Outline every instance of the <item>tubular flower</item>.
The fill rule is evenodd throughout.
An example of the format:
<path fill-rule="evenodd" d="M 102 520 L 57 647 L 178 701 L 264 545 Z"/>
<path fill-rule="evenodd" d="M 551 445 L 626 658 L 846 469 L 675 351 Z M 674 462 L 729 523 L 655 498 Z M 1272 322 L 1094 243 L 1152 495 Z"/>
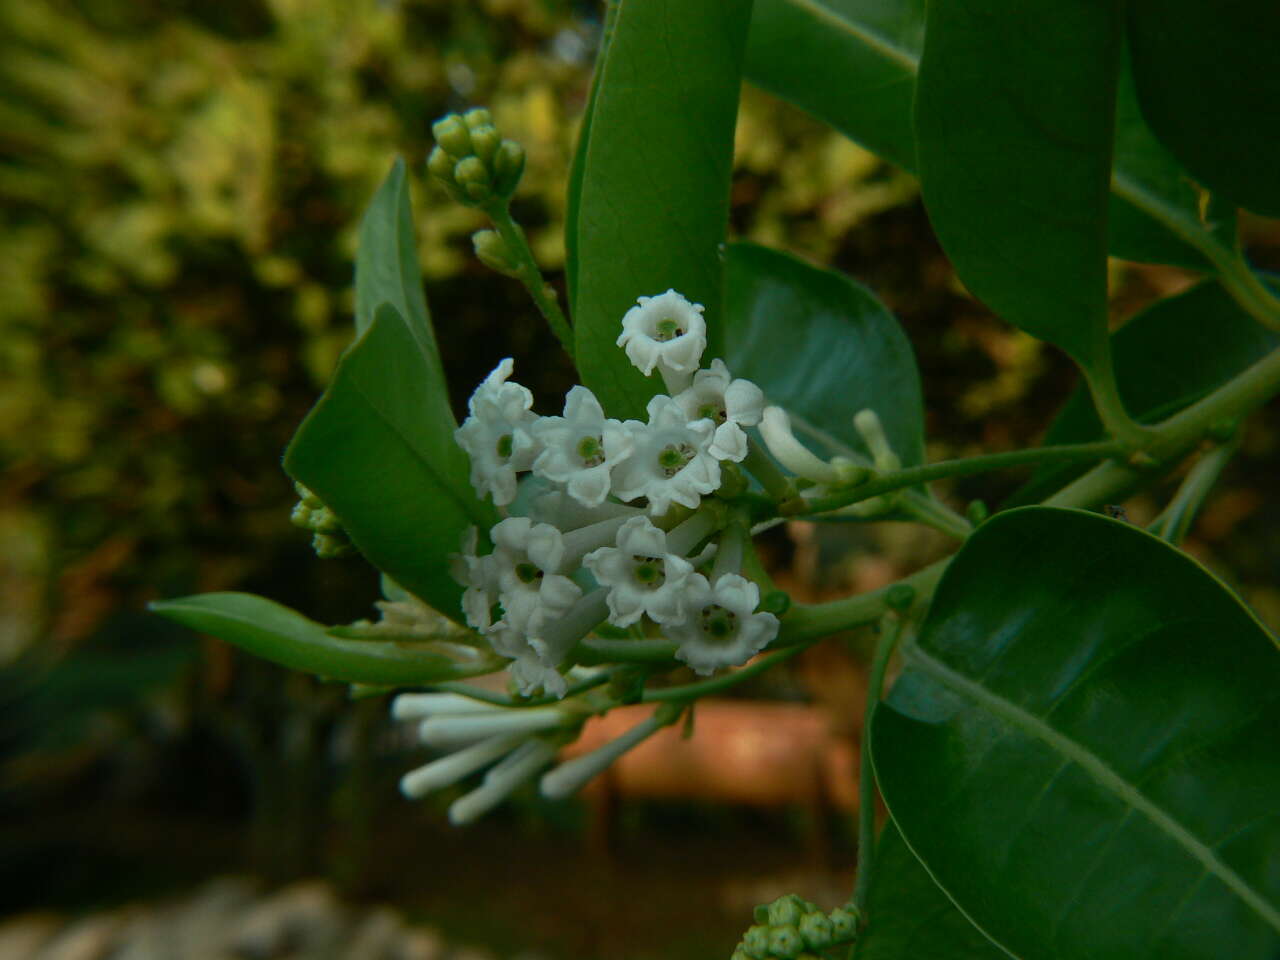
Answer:
<path fill-rule="evenodd" d="M 582 594 L 581 588 L 558 572 L 564 555 L 563 534 L 548 524 L 536 524 L 527 517 L 512 517 L 499 522 L 490 533 L 496 548 L 492 556 L 505 622 L 515 629 L 534 635 L 539 631 L 544 618 L 555 618 L 564 614 Z"/>
<path fill-rule="evenodd" d="M 710 451 L 716 427 L 711 419 L 688 421 L 680 404 L 670 397 L 659 395 L 650 399 L 647 408 L 649 422 L 628 421 L 624 424 L 634 439 L 635 452 L 614 471 L 614 493 L 623 501 L 645 496 L 649 502 L 649 512 L 655 515 L 665 513 L 673 502 L 696 509 L 702 495 L 710 494 L 718 488 L 721 479 L 719 462 Z"/>
<path fill-rule="evenodd" d="M 567 393 L 563 417 L 542 417 L 532 426 L 532 434 L 543 448 L 532 465 L 535 475 L 566 485 L 567 493 L 585 507 L 596 507 L 604 503 L 610 489 L 610 472 L 617 464 L 630 456 L 635 442 L 620 421 L 607 419 L 597 399 L 588 388 L 577 384 Z"/>
<path fill-rule="evenodd" d="M 462 600 L 463 611 L 468 624 L 482 633 L 490 627 L 492 620 L 492 606 L 497 601 L 498 581 L 492 555 L 477 556 L 478 528 L 472 526 L 464 533 L 462 541 L 462 553 L 450 555 L 451 574 L 455 582 L 465 587 Z"/>
<path fill-rule="evenodd" d="M 696 372 L 707 341 L 703 305 L 692 303 L 674 290 L 670 289 L 665 293 L 652 297 L 641 296 L 622 318 L 623 329 L 617 340 L 617 346 L 623 346 L 630 361 L 646 375 L 650 375 L 656 366 L 666 379 L 669 374 L 684 379 Z"/>
<path fill-rule="evenodd" d="M 754 612 L 759 602 L 759 587 L 736 573 L 719 576 L 713 587 L 701 574 L 693 574 L 685 586 L 684 592 L 688 613 L 687 618 L 666 626 L 665 631 L 670 639 L 679 643 L 676 656 L 700 674 L 709 674 L 718 668 L 741 665 L 761 650 L 777 635 L 779 624 L 777 617 L 767 612 Z"/>
<path fill-rule="evenodd" d="M 498 365 L 472 395 L 468 404 L 470 416 L 455 433 L 456 442 L 469 454 L 471 466 L 470 481 L 480 496 L 491 495 L 496 506 L 506 505 L 514 500 L 516 492 L 516 472 L 530 469 L 540 450 L 530 430 L 537 417 L 532 411 L 532 395 L 527 388 L 507 380 L 513 370 L 513 360 L 507 357 Z"/>
<path fill-rule="evenodd" d="M 760 422 L 764 405 L 764 393 L 756 384 L 744 379 L 733 380 L 724 362 L 718 358 L 713 360 L 709 369 L 699 370 L 694 375 L 692 385 L 674 397 L 681 406 L 689 420 L 710 419 L 717 425 L 710 451 L 717 459 L 741 462 L 747 455 L 747 436 L 742 428 L 756 425 Z"/>
<path fill-rule="evenodd" d="M 688 560 L 669 552 L 666 534 L 644 517 L 638 517 L 627 521 L 619 530 L 616 547 L 603 547 L 586 555 L 583 562 L 601 585 L 608 587 L 607 601 L 610 623 L 624 627 L 635 623 L 646 613 L 657 623 L 670 624 L 683 620 L 685 615 L 684 589 L 694 569 Z"/>

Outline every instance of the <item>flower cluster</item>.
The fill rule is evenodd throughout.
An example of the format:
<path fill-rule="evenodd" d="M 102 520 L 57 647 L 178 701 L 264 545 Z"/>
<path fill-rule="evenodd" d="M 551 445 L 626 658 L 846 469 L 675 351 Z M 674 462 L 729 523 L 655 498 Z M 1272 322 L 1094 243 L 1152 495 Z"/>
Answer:
<path fill-rule="evenodd" d="M 823 951 L 852 942 L 856 938 L 859 919 L 857 911 L 850 904 L 825 913 L 813 903 L 791 893 L 755 909 L 756 924 L 749 928 L 733 953 L 731 960 L 816 960 Z"/>
<path fill-rule="evenodd" d="M 723 464 L 743 462 L 748 453 L 747 428 L 760 424 L 765 398 L 755 383 L 733 378 L 722 359 L 700 367 L 707 340 L 703 308 L 672 290 L 656 297 L 642 297 L 624 316 L 618 344 L 644 374 L 660 373 L 669 392 L 649 400 L 646 421 L 610 419 L 591 389 L 576 385 L 567 394 L 561 416 L 540 416 L 533 412 L 531 392 L 511 380 L 513 361 L 504 359 L 469 399 L 469 415 L 455 436 L 470 458 L 472 484 L 480 495 L 513 512 L 487 532 L 493 550 L 481 554 L 479 530 L 469 531 L 453 575 L 465 588 L 463 604 L 468 624 L 485 636 L 493 650 L 511 660 L 510 671 L 521 692 L 563 695 L 575 645 L 605 619 L 615 627 L 660 631 L 677 644 L 676 656 L 701 673 L 744 663 L 777 636 L 778 622 L 774 614 L 757 611 L 760 590 L 728 563 L 699 572 L 716 554 L 723 515 L 704 502 L 721 488 Z"/>

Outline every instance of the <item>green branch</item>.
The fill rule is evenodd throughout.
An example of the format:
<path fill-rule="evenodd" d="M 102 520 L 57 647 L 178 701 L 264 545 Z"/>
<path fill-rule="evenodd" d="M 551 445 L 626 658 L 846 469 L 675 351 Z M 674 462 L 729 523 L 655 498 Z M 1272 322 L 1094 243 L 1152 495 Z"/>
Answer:
<path fill-rule="evenodd" d="M 512 275 L 523 284 L 570 358 L 574 358 L 574 337 L 568 321 L 561 309 L 554 289 L 545 282 L 523 231 L 510 215 L 509 200 L 496 199 L 482 207 L 504 242 L 506 251 L 512 262 Z"/>
<path fill-rule="evenodd" d="M 642 702 L 687 701 L 718 692 L 743 682 L 766 671 L 803 651 L 814 643 L 817 639 L 812 639 L 803 643 L 777 651 L 763 657 L 747 666 L 713 679 L 680 686 L 645 691 L 642 697 Z"/>

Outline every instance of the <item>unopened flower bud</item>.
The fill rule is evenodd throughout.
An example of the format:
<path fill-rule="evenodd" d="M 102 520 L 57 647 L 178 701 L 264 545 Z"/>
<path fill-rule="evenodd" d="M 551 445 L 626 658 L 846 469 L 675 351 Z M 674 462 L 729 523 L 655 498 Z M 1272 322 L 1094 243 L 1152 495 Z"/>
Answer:
<path fill-rule="evenodd" d="M 473 136 L 476 129 L 483 126 L 492 126 L 493 122 L 490 110 L 480 107 L 470 109 L 461 117 L 468 127 L 472 132 Z"/>
<path fill-rule="evenodd" d="M 873 462 L 877 470 L 884 472 L 892 472 L 901 469 L 901 461 L 892 448 L 879 417 L 872 409 L 863 409 L 854 416 L 854 425 L 872 455 Z"/>
<path fill-rule="evenodd" d="M 753 913 L 753 917 L 757 924 L 765 925 L 769 923 L 769 906 L 764 904 L 754 906 Z"/>
<path fill-rule="evenodd" d="M 455 114 L 449 114 L 433 124 L 432 130 L 436 142 L 456 160 L 462 159 L 469 156 L 473 153 L 473 147 L 468 127 L 463 118 Z"/>
<path fill-rule="evenodd" d="M 502 141 L 501 135 L 493 125 L 483 125 L 472 129 L 470 133 L 475 155 L 488 165 L 492 162 Z"/>
<path fill-rule="evenodd" d="M 761 611 L 772 613 L 780 617 L 789 610 L 791 603 L 791 597 L 783 590 L 773 590 L 764 595 L 759 607 Z"/>
<path fill-rule="evenodd" d="M 771 929 L 767 925 L 760 924 L 750 927 L 744 934 L 741 946 L 744 953 L 753 960 L 767 960 L 770 954 L 770 937 Z"/>
<path fill-rule="evenodd" d="M 804 942 L 796 927 L 789 924 L 781 926 L 775 926 L 771 931 L 769 938 L 769 950 L 773 956 L 782 960 L 796 960 L 804 949 Z"/>
<path fill-rule="evenodd" d="M 897 583 L 892 585 L 886 590 L 884 599 L 886 604 L 889 608 L 900 612 L 909 609 L 916 599 L 916 590 L 911 585 L 904 583 Z"/>
<path fill-rule="evenodd" d="M 474 249 L 478 259 L 493 270 L 508 276 L 517 276 L 518 268 L 511 258 L 506 243 L 496 231 L 488 229 L 475 231 L 472 237 Z"/>
<path fill-rule="evenodd" d="M 802 917 L 798 925 L 797 929 L 807 948 L 816 951 L 824 950 L 833 943 L 833 933 L 831 921 L 827 916 L 819 912 L 812 912 Z"/>
<path fill-rule="evenodd" d="M 805 912 L 799 897 L 793 894 L 789 894 L 777 899 L 768 905 L 768 923 L 773 926 L 797 925 Z"/>
<path fill-rule="evenodd" d="M 829 916 L 831 923 L 833 942 L 841 943 L 853 940 L 857 934 L 859 918 L 857 912 L 849 907 L 839 907 L 832 911 Z"/>
<path fill-rule="evenodd" d="M 751 960 L 740 944 L 732 953 L 730 960 Z"/>
<path fill-rule="evenodd" d="M 513 195 L 522 175 L 525 163 L 525 152 L 521 146 L 513 140 L 502 140 L 492 160 L 492 166 L 494 173 L 494 190 L 500 196 L 505 198 Z"/>
<path fill-rule="evenodd" d="M 966 516 L 970 523 L 975 527 L 980 525 L 989 517 L 989 510 L 986 504 L 980 500 L 975 500 L 970 502 L 966 510 Z"/>
<path fill-rule="evenodd" d="M 453 170 L 456 162 L 441 146 L 437 146 L 432 149 L 427 161 L 428 170 L 434 176 L 449 185 L 453 185 Z"/>

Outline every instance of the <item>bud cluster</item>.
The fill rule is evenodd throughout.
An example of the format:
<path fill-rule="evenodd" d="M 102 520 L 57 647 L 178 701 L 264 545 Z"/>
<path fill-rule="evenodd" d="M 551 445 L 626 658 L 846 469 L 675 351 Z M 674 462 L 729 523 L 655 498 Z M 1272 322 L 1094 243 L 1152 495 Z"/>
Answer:
<path fill-rule="evenodd" d="M 293 525 L 313 532 L 312 547 L 320 558 L 337 558 L 351 554 L 355 550 L 334 513 L 311 491 L 301 484 L 294 484 L 300 499 L 291 512 L 290 520 Z"/>
<path fill-rule="evenodd" d="M 756 924 L 748 929 L 732 955 L 731 960 L 818 960 L 823 951 L 851 943 L 857 935 L 858 913 L 850 904 L 825 913 L 813 903 L 793 894 L 788 894 L 768 904 L 757 907 L 755 913 Z"/>
<path fill-rule="evenodd" d="M 525 157 L 524 149 L 514 141 L 502 138 L 487 109 L 477 108 L 462 114 L 449 114 L 432 125 L 437 145 L 428 157 L 427 167 L 458 202 L 472 206 L 481 206 L 495 199 L 506 200 L 513 194 L 523 172 Z"/>

